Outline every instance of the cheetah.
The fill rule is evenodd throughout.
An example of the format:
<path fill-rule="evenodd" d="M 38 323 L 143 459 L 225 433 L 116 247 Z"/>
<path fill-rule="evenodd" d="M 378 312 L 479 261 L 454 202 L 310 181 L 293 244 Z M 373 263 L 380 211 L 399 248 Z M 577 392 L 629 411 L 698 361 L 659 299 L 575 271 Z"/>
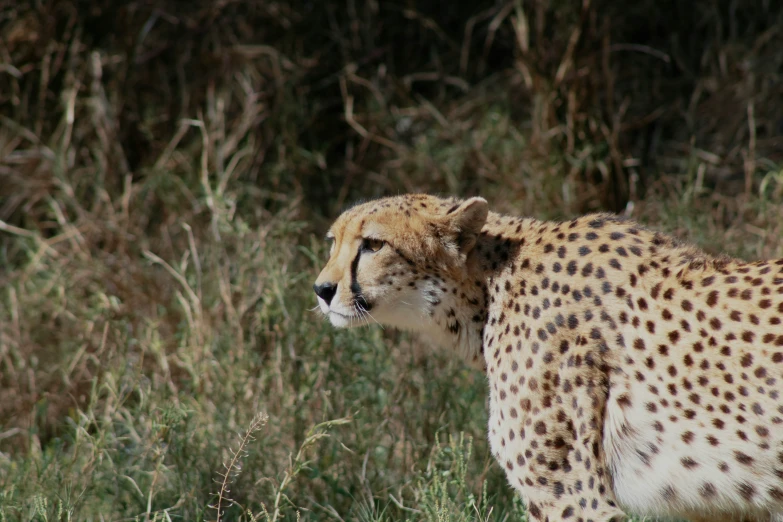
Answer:
<path fill-rule="evenodd" d="M 627 514 L 684 518 L 694 521 L 733 520 L 783 521 L 783 260 L 748 263 L 726 257 L 714 257 L 613 214 L 593 214 L 560 223 L 489 213 L 487 201 L 478 197 L 462 200 L 420 194 L 391 197 L 360 204 L 340 215 L 326 235 L 331 244 L 330 258 L 313 285 L 321 311 L 336 328 L 380 323 L 421 333 L 487 373 L 489 392 L 489 439 L 491 451 L 526 504 L 530 521 L 622 521 Z"/>

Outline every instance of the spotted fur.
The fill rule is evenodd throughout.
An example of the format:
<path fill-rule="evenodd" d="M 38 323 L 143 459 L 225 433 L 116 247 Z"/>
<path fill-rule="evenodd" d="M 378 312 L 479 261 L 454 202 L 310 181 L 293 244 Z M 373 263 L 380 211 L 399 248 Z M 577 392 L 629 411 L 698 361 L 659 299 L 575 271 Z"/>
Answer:
<path fill-rule="evenodd" d="M 365 203 L 343 213 L 332 226 L 333 251 L 315 286 L 321 308 L 335 326 L 344 327 L 378 322 L 424 333 L 487 372 L 490 396 L 489 439 L 493 454 L 527 504 L 531 521 L 600 521 L 624 519 L 625 513 L 680 517 L 695 520 L 751 520 L 783 522 L 783 260 L 748 263 L 709 255 L 614 215 L 595 214 L 560 223 L 488 213 L 486 201 L 478 197 L 463 201 L 423 195 L 405 195 Z"/>

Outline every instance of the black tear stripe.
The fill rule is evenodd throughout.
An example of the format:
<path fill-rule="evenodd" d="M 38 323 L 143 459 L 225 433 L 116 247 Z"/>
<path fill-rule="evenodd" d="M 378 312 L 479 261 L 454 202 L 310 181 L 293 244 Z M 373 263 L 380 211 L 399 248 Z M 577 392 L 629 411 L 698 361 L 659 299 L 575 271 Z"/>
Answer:
<path fill-rule="evenodd" d="M 350 289 L 353 295 L 354 302 L 365 311 L 370 311 L 373 306 L 369 303 L 368 303 L 362 294 L 362 289 L 358 282 L 357 278 L 358 264 L 361 256 L 362 246 L 360 246 L 356 256 L 351 263 L 351 280 Z"/>

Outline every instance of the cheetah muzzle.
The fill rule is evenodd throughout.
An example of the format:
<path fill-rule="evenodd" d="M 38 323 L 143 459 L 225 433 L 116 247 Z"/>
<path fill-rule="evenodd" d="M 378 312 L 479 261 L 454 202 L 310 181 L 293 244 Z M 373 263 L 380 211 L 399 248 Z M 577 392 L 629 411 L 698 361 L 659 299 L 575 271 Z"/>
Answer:
<path fill-rule="evenodd" d="M 326 236 L 332 243 L 330 258 L 314 286 L 320 309 L 336 327 L 358 326 L 377 322 L 419 332 L 487 372 L 490 396 L 489 438 L 492 452 L 527 505 L 530 520 L 619 521 L 628 513 L 705 520 L 783 520 L 783 260 L 748 263 L 728 258 L 716 258 L 614 215 L 595 214 L 560 223 L 489 213 L 485 199 L 444 199 L 427 195 L 404 195 L 361 204 L 340 215 Z"/>

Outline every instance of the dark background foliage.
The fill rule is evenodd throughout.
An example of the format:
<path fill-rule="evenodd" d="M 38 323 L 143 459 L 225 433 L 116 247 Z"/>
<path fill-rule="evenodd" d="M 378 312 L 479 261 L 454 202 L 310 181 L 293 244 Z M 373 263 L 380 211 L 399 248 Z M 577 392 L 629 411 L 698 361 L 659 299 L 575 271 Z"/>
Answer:
<path fill-rule="evenodd" d="M 779 2 L 722 0 L 612 2 L 543 0 L 477 2 L 283 1 L 144 2 L 29 0 L 0 5 L 0 490 L 0 513 L 10 519 L 166 518 L 216 518 L 221 465 L 236 455 L 235 433 L 244 431 L 259 410 L 269 413 L 269 422 L 241 447 L 225 518 L 357 519 L 502 519 L 522 510 L 489 457 L 484 440 L 484 383 L 480 375 L 400 334 L 388 331 L 334 332 L 313 312 L 309 286 L 326 254 L 319 239 L 331 218 L 352 201 L 411 191 L 486 197 L 496 210 L 556 219 L 601 209 L 620 212 L 698 243 L 707 250 L 752 258 L 783 256 L 783 7 Z"/>

